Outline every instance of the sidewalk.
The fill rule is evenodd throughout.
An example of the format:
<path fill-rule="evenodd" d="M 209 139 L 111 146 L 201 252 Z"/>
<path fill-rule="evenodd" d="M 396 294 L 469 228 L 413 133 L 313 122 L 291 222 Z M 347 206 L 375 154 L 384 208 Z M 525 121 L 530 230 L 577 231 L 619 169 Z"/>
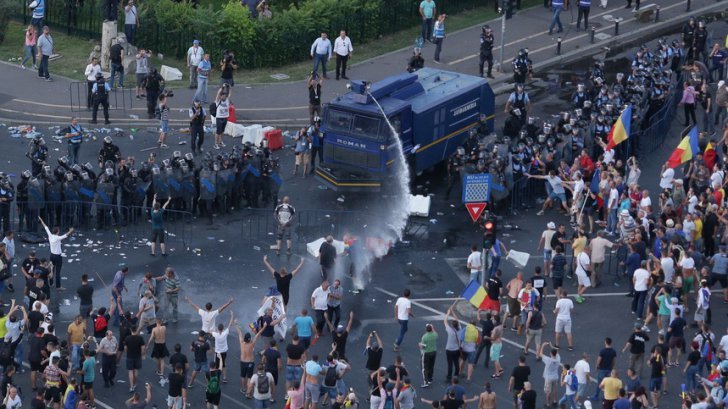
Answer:
<path fill-rule="evenodd" d="M 493 72 L 496 78 L 489 81 L 497 92 L 504 92 L 509 89 L 512 78 L 509 67 L 519 48 L 528 48 L 536 72 L 602 52 L 604 47 L 613 47 L 661 32 L 668 34 L 679 32 L 688 15 L 698 16 L 728 10 L 728 4 L 709 0 L 692 0 L 691 12 L 687 14 L 685 1 L 668 0 L 657 2 L 661 8 L 659 22 L 639 23 L 623 1 L 611 1 L 606 10 L 597 7 L 598 2 L 593 2 L 589 24 L 597 29 L 595 44 L 590 44 L 590 32 L 576 31 L 576 10 L 574 6 L 560 14 L 563 25 L 561 56 L 556 55 L 557 34 L 547 35 L 551 12 L 539 6 L 520 12 L 507 22 L 503 62 L 506 73 Z M 70 80 L 57 77 L 51 84 L 40 80 L 34 72 L 20 70 L 14 65 L 1 63 L 0 72 L 4 82 L 0 96 L 0 122 L 50 124 L 66 122 L 71 114 L 69 100 Z M 276 84 L 236 85 L 232 99 L 236 106 L 238 121 L 244 123 L 259 123 L 283 127 L 300 126 L 308 122 L 306 81 L 297 81 Z M 478 54 L 481 25 L 449 34 L 444 42 L 441 57 L 442 64 L 436 65 L 432 60 L 434 45 L 428 44 L 422 49 L 426 65 L 478 76 Z M 376 81 L 403 72 L 412 50 L 408 48 L 385 54 L 369 60 L 354 63 L 348 73 L 349 78 Z M 137 126 L 152 125 L 156 122 L 145 120 L 145 101 L 133 100 L 132 110 L 111 112 L 113 126 Z M 186 89 L 175 89 L 175 97 L 171 100 L 173 124 L 179 126 L 186 124 L 186 111 L 194 91 Z M 347 92 L 346 81 L 334 81 L 334 61 L 329 64 L 331 78 L 323 86 L 324 101 Z M 494 61 L 498 64 L 501 36 L 501 19 L 484 22 L 493 28 L 498 46 L 494 50 Z M 83 124 L 89 120 L 91 113 L 85 111 L 77 113 Z M 619 36 L 614 36 L 614 18 L 620 18 Z M 643 0 L 642 8 L 652 3 L 648 0 Z M 53 62 L 49 68 L 53 76 Z"/>

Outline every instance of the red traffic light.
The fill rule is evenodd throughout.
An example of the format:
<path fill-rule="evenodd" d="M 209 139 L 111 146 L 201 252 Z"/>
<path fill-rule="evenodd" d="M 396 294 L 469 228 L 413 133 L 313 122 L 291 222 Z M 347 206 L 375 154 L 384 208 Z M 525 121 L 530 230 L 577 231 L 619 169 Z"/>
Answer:
<path fill-rule="evenodd" d="M 494 223 L 491 221 L 486 221 L 484 225 L 484 228 L 487 230 L 493 230 L 494 226 Z"/>

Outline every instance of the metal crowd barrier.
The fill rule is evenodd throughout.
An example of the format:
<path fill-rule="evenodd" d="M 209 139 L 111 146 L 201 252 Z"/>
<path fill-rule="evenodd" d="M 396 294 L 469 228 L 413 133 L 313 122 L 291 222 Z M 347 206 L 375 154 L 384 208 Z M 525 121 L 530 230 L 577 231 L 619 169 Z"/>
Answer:
<path fill-rule="evenodd" d="M 292 244 L 298 249 L 308 243 L 332 234 L 337 240 L 341 240 L 344 235 L 349 234 L 360 235 L 367 230 L 368 225 L 375 217 L 361 212 L 330 210 L 297 210 L 292 224 L 290 228 Z M 258 246 L 263 243 L 273 244 L 277 237 L 278 225 L 275 219 L 273 209 L 264 208 L 262 209 L 244 209 L 241 213 L 241 227 L 242 239 L 248 243 Z"/>
<path fill-rule="evenodd" d="M 86 81 L 81 82 L 71 82 L 69 85 L 69 99 L 72 112 L 79 112 L 87 110 L 87 105 L 88 85 Z M 132 109 L 133 105 L 134 97 L 132 93 L 134 89 L 132 86 L 128 88 L 118 88 L 109 92 L 108 94 L 109 110 L 123 110 Z M 99 118 L 103 120 L 103 106 L 99 105 Z M 111 80 L 107 78 L 107 81 Z"/>
<path fill-rule="evenodd" d="M 58 226 L 63 232 L 72 227 L 80 232 L 88 232 L 93 231 L 114 233 L 116 241 L 131 241 L 149 239 L 151 232 L 151 226 L 148 207 L 136 206 L 104 205 L 91 202 L 45 201 L 40 205 L 35 202 L 15 202 L 10 208 L 9 218 L 7 222 L 3 220 L 2 228 L 6 227 L 20 234 L 27 233 L 34 233 L 44 237 L 45 233 L 37 218 L 41 217 L 50 228 Z M 163 217 L 168 241 L 179 242 L 186 247 L 190 240 L 192 213 L 188 211 L 176 210 L 165 210 Z"/>

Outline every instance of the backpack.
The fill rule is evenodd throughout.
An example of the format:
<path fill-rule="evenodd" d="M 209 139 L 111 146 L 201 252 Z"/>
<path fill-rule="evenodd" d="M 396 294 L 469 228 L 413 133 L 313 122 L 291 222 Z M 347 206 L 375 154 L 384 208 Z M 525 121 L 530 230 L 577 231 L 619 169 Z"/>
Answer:
<path fill-rule="evenodd" d="M 214 374 L 216 375 L 211 376 L 209 380 L 208 379 L 207 389 L 207 393 L 213 394 L 217 394 L 220 393 L 220 385 L 219 374 Z M 266 375 L 266 379 L 267 381 L 267 377 Z"/>
<path fill-rule="evenodd" d="M 328 368 L 325 375 L 324 382 L 324 386 L 331 387 L 336 387 L 337 377 L 336 365 L 332 363 Z"/>
<path fill-rule="evenodd" d="M 575 372 L 570 370 L 566 374 L 571 376 L 570 381 L 569 387 L 571 390 L 576 392 L 578 389 L 578 380 L 576 375 Z"/>
<path fill-rule="evenodd" d="M 94 331 L 96 332 L 100 332 L 104 330 L 108 327 L 108 323 L 106 317 L 102 315 L 98 315 L 100 316 L 97 316 L 94 322 Z"/>
<path fill-rule="evenodd" d="M 263 372 L 262 373 L 258 373 L 257 384 L 257 390 L 259 394 L 263 395 L 268 394 L 270 389 L 269 380 L 267 373 Z"/>
<path fill-rule="evenodd" d="M 386 397 L 383 409 L 394 409 L 394 398 L 392 393 L 391 392 L 387 392 L 386 395 Z"/>

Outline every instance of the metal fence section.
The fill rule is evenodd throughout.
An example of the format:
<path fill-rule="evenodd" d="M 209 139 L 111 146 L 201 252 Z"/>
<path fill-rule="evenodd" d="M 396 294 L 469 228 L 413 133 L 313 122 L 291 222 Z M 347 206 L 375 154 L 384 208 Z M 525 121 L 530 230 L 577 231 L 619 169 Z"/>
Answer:
<path fill-rule="evenodd" d="M 364 38 L 375 39 L 380 36 L 394 33 L 407 28 L 417 26 L 421 21 L 419 14 L 418 2 L 407 0 L 392 0 L 386 2 L 386 13 L 381 14 L 381 21 L 372 21 L 361 12 L 352 14 L 334 13 L 326 18 L 328 27 L 319 28 L 336 34 L 341 28 L 346 28 L 352 38 Z M 106 0 L 46 0 L 45 24 L 49 25 L 53 30 L 64 30 L 67 34 L 96 39 L 101 39 L 101 28 L 106 16 Z M 142 23 L 137 29 L 134 44 L 183 59 L 193 37 L 200 40 L 213 52 L 219 52 L 227 48 L 223 34 L 216 34 L 192 27 L 185 27 L 181 29 L 172 29 L 151 22 L 146 15 L 140 15 Z M 453 14 L 484 5 L 476 0 L 442 0 L 438 5 L 438 12 Z M 11 15 L 27 24 L 31 21 L 32 11 L 28 6 L 31 0 L 12 0 L 14 8 Z M 267 51 L 254 47 L 247 61 L 251 61 L 253 66 L 257 67 L 262 59 L 258 57 Z M 119 12 L 117 22 L 119 32 L 124 32 L 123 7 L 127 2 L 120 2 L 118 8 Z M 261 41 L 265 41 L 265 36 L 270 35 L 264 25 L 256 21 L 256 30 Z M 379 32 L 372 36 L 372 26 L 378 27 Z M 273 11 L 283 14 L 283 9 Z M 293 42 L 299 39 L 286 39 Z M 243 60 L 243 56 L 238 57 Z"/>
<path fill-rule="evenodd" d="M 81 82 L 71 82 L 69 85 L 69 99 L 72 112 L 79 112 L 87 110 L 87 103 L 89 95 L 88 84 L 85 80 Z M 108 93 L 109 105 L 109 110 L 123 110 L 132 109 L 134 98 L 132 94 L 134 88 L 118 88 Z M 99 105 L 99 114 L 103 119 L 103 106 Z M 93 99 L 91 103 L 93 107 Z"/>
<path fill-rule="evenodd" d="M 293 223 L 290 228 L 292 244 L 297 249 L 306 244 L 332 234 L 338 241 L 348 233 L 359 236 L 370 229 L 368 223 L 376 219 L 372 216 L 361 212 L 330 210 L 297 210 Z M 273 209 L 242 209 L 241 214 L 241 227 L 242 239 L 257 246 L 263 244 L 274 244 L 278 235 L 278 225 L 275 219 Z"/>
<path fill-rule="evenodd" d="M 16 202 L 11 207 L 9 222 L 11 230 L 21 233 L 36 233 L 44 237 L 45 233 L 37 218 L 42 217 L 46 224 L 50 227 L 58 226 L 63 232 L 72 227 L 77 230 L 84 232 L 94 231 L 114 233 L 116 241 L 132 241 L 149 239 L 151 232 L 151 226 L 148 207 L 134 206 L 104 205 L 92 202 L 46 201 L 41 203 L 33 202 Z M 167 241 L 172 241 L 180 243 L 186 247 L 190 241 L 193 217 L 190 212 L 177 210 L 165 210 L 163 215 L 164 227 L 167 233 Z"/>

